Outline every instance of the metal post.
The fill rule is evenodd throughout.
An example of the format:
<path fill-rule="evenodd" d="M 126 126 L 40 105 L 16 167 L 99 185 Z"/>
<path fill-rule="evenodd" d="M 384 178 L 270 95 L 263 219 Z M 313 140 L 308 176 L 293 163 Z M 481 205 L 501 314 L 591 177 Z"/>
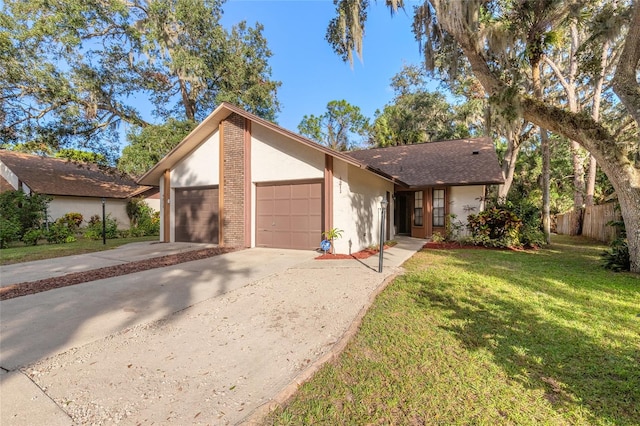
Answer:
<path fill-rule="evenodd" d="M 379 268 L 378 272 L 382 274 L 383 266 L 384 242 L 385 240 L 385 222 L 386 210 L 388 203 L 384 198 L 381 202 L 381 211 L 380 234 L 379 257 Z"/>
<path fill-rule="evenodd" d="M 102 229 L 103 245 L 106 245 L 106 216 L 105 211 L 106 213 L 105 206 L 105 200 L 106 199 L 102 198 Z"/>

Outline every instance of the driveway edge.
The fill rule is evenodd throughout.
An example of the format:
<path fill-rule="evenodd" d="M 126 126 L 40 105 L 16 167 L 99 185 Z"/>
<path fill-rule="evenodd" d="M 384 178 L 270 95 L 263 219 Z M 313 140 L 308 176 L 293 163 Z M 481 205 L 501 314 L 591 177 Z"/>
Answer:
<path fill-rule="evenodd" d="M 349 342 L 359 330 L 364 317 L 379 294 L 394 280 L 404 271 L 400 268 L 385 279 L 370 295 L 366 303 L 361 309 L 349 327 L 337 342 L 332 347 L 328 352 L 319 358 L 308 367 L 296 376 L 293 380 L 271 399 L 258 407 L 241 421 L 236 424 L 246 426 L 257 426 L 262 424 L 262 419 L 276 408 L 286 403 L 296 393 L 300 386 L 308 381 L 327 363 L 336 359 L 341 355 Z"/>

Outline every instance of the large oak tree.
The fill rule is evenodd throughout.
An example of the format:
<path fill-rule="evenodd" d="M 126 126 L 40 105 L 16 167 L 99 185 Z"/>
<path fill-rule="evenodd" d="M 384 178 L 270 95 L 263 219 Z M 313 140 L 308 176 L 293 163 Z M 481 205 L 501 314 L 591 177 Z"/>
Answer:
<path fill-rule="evenodd" d="M 4 0 L 0 13 L 0 143 L 34 142 L 38 145 L 48 145 L 56 149 L 61 146 L 83 146 L 113 155 L 107 142 L 118 142 L 122 132 L 118 127 L 124 124 L 136 134 L 143 128 L 173 119 L 183 122 L 201 121 L 221 101 L 232 102 L 268 120 L 274 120 L 279 108 L 276 93 L 280 83 L 272 80 L 268 60 L 271 54 L 259 23 L 252 28 L 242 21 L 227 31 L 220 22 L 224 0 Z"/>
<path fill-rule="evenodd" d="M 427 66 L 442 73 L 455 74 L 461 60 L 468 64 L 495 106 L 515 116 L 519 115 L 543 128 L 577 142 L 594 156 L 616 191 L 627 232 L 632 271 L 640 273 L 640 137 L 637 130 L 640 125 L 640 85 L 638 79 L 640 67 L 640 1 L 593 1 L 572 2 L 556 0 L 533 0 L 518 2 L 495 0 L 429 0 L 414 9 L 414 31 L 425 51 Z M 549 97 L 544 91 L 537 96 L 533 91 L 537 69 L 522 67 L 522 58 L 537 59 L 556 48 L 555 38 L 562 35 L 554 30 L 576 16 L 586 16 L 591 50 L 601 52 L 606 40 L 623 40 L 622 52 L 611 67 L 610 79 L 623 114 L 633 120 L 634 125 L 630 132 L 624 117 L 616 122 L 599 123 L 590 115 L 570 110 L 567 100 Z M 368 0 L 336 0 L 337 16 L 330 24 L 327 37 L 341 56 L 350 59 L 353 51 L 360 53 Z M 396 9 L 404 6 L 403 0 L 386 0 L 387 4 Z M 583 14 L 587 9 L 591 15 Z M 444 55 L 449 61 L 442 61 Z"/>

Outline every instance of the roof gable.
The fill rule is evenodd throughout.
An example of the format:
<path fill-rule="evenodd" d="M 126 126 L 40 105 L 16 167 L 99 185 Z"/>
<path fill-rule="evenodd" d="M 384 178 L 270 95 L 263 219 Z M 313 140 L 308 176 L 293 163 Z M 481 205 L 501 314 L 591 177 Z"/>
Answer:
<path fill-rule="evenodd" d="M 349 152 L 348 155 L 386 173 L 413 188 L 430 186 L 449 185 L 500 184 L 504 182 L 494 145 L 490 138 L 473 138 L 467 139 L 433 142 L 411 145 L 406 145 Z"/>
<path fill-rule="evenodd" d="M 34 155 L 0 149 L 0 160 L 23 182 L 35 193 L 51 195 L 61 195 L 108 198 L 127 198 L 143 191 L 146 187 L 141 187 L 128 177 L 113 169 L 103 170 L 94 164 L 73 162 L 68 160 Z"/>
<path fill-rule="evenodd" d="M 202 143 L 218 128 L 220 123 L 232 114 L 237 114 L 252 122 L 284 136 L 293 141 L 307 146 L 350 164 L 370 171 L 379 175 L 385 179 L 393 180 L 391 177 L 350 156 L 345 153 L 335 151 L 300 135 L 277 125 L 231 104 L 223 102 L 171 151 L 143 176 L 137 182 L 141 184 L 157 186 L 164 171 L 173 168 L 187 155 L 194 150 Z"/>

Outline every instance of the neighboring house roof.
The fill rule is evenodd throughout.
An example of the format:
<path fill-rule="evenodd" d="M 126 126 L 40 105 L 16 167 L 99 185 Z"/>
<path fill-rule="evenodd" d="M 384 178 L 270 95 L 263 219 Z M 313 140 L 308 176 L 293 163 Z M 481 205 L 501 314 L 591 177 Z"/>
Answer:
<path fill-rule="evenodd" d="M 128 198 L 149 189 L 148 187 L 141 187 L 130 178 L 115 170 L 103 170 L 95 164 L 73 162 L 68 160 L 34 155 L 0 149 L 0 160 L 25 184 L 34 192 L 42 194 L 110 198 Z"/>
<path fill-rule="evenodd" d="M 349 152 L 348 155 L 384 172 L 412 188 L 445 185 L 503 184 L 504 181 L 494 146 L 490 138 L 474 138 L 389 147 Z"/>
<path fill-rule="evenodd" d="M 157 186 L 160 178 L 165 170 L 173 168 L 181 159 L 193 150 L 212 133 L 218 128 L 220 122 L 235 113 L 251 121 L 292 139 L 302 144 L 344 161 L 354 166 L 369 170 L 389 180 L 394 181 L 389 175 L 341 152 L 335 151 L 320 144 L 259 117 L 231 104 L 223 102 L 171 151 L 150 170 L 137 181 L 141 184 Z"/>
<path fill-rule="evenodd" d="M 17 189 L 13 187 L 4 177 L 0 175 L 0 193 L 8 191 L 10 191 Z"/>

